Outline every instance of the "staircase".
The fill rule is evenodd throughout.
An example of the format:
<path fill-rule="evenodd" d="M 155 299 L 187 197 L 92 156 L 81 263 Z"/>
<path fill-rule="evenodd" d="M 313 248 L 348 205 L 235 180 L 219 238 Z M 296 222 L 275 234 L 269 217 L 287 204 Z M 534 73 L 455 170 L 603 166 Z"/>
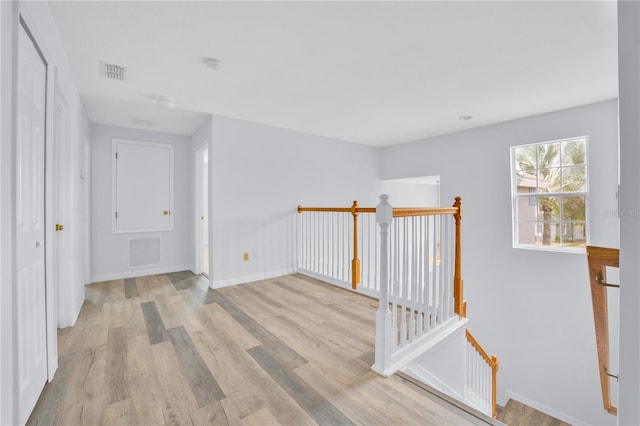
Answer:
<path fill-rule="evenodd" d="M 505 407 L 501 409 L 498 416 L 498 420 L 505 424 L 512 426 L 570 426 L 569 424 L 547 414 L 543 413 L 517 401 L 510 399 L 507 403 Z"/>
<path fill-rule="evenodd" d="M 466 304 L 463 295 L 463 281 L 461 275 L 461 238 L 462 204 L 459 196 L 451 208 L 393 208 L 388 201 L 388 196 L 382 194 L 377 208 L 362 208 L 355 200 L 351 207 L 297 207 L 301 216 L 298 222 L 298 272 L 345 288 L 349 288 L 379 299 L 379 309 L 376 315 L 376 341 L 374 371 L 386 377 L 400 371 L 409 377 L 470 406 L 491 417 L 496 418 L 496 375 L 498 368 L 497 358 L 489 356 L 467 329 Z"/>

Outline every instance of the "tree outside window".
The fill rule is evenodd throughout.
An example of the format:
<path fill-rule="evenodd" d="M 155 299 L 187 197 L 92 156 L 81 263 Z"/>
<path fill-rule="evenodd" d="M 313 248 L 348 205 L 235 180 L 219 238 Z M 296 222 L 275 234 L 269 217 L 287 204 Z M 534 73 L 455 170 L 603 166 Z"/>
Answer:
<path fill-rule="evenodd" d="M 587 137 L 575 138 L 513 147 L 511 151 L 512 155 L 512 182 L 514 233 L 514 246 L 525 248 L 559 249 L 573 251 L 583 249 L 587 242 L 587 222 L 586 207 L 588 191 L 587 178 Z"/>

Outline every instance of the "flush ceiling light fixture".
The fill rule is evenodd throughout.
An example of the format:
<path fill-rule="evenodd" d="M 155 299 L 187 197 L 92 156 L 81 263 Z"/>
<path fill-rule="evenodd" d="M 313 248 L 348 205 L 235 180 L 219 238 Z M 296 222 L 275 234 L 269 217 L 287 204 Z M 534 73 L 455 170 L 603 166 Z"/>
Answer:
<path fill-rule="evenodd" d="M 466 115 L 458 117 L 458 120 L 465 121 L 471 120 L 473 117 L 469 115 Z"/>
<path fill-rule="evenodd" d="M 204 60 L 205 65 L 210 69 L 214 71 L 221 69 L 223 64 L 220 60 L 213 58 L 209 58 Z"/>
<path fill-rule="evenodd" d="M 156 96 L 155 99 L 157 103 L 161 108 L 168 109 L 173 109 L 175 106 L 175 100 L 169 97 L 163 96 Z"/>

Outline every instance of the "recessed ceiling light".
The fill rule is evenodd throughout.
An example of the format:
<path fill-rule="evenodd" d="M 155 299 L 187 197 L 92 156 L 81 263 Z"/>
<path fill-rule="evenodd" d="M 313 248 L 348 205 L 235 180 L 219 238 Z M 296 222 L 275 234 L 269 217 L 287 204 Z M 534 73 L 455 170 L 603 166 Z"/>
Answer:
<path fill-rule="evenodd" d="M 209 58 L 204 61 L 206 66 L 213 71 L 221 69 L 223 64 L 220 60 L 213 58 Z"/>
<path fill-rule="evenodd" d="M 155 98 L 158 105 L 162 108 L 169 109 L 173 109 L 175 106 L 175 100 L 169 97 L 163 96 L 158 96 Z"/>
<path fill-rule="evenodd" d="M 463 115 L 465 116 L 460 116 L 458 119 L 458 120 L 465 121 L 471 120 L 473 117 L 469 115 Z"/>

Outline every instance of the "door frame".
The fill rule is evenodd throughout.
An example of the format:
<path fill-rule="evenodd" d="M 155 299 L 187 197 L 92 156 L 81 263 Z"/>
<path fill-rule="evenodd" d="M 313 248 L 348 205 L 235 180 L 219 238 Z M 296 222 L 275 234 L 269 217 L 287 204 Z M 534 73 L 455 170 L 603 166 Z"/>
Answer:
<path fill-rule="evenodd" d="M 60 78 L 58 68 L 54 67 L 51 122 L 51 139 L 48 145 L 47 156 L 52 161 L 47 164 L 47 170 L 52 171 L 47 176 L 48 185 L 44 185 L 47 196 L 46 213 L 48 238 L 47 257 L 51 259 L 50 270 L 47 270 L 47 280 L 51 281 L 53 290 L 55 307 L 53 320 L 56 327 L 60 326 L 65 327 L 73 323 L 76 318 L 68 318 L 71 311 L 61 312 L 60 307 L 60 300 L 74 300 L 72 293 L 73 289 L 73 268 L 69 260 L 72 252 L 72 242 L 74 238 L 74 224 L 79 221 L 74 219 L 74 213 L 71 207 L 74 203 L 71 198 L 72 184 L 72 163 L 71 159 L 73 134 L 72 105 L 68 94 L 69 92 Z M 58 108 L 62 109 L 65 130 L 61 140 L 58 126 L 59 122 Z M 63 234 L 58 234 L 55 230 L 56 223 L 65 226 Z"/>
<path fill-rule="evenodd" d="M 202 158 L 205 150 L 209 150 L 208 143 L 200 147 L 195 149 L 194 156 L 194 171 L 195 169 L 194 184 L 195 191 L 194 198 L 194 219 L 195 223 L 194 230 L 195 233 L 194 238 L 195 246 L 194 273 L 199 274 L 204 273 L 203 254 L 203 237 L 202 239 L 203 230 L 201 216 L 204 209 L 202 197 L 203 187 L 204 170 Z M 211 277 L 211 247 L 209 247 L 209 267 L 208 276 Z M 205 219 L 210 227 L 210 212 Z M 210 190 L 207 198 L 210 199 Z M 208 200 L 210 206 L 210 200 Z"/>

